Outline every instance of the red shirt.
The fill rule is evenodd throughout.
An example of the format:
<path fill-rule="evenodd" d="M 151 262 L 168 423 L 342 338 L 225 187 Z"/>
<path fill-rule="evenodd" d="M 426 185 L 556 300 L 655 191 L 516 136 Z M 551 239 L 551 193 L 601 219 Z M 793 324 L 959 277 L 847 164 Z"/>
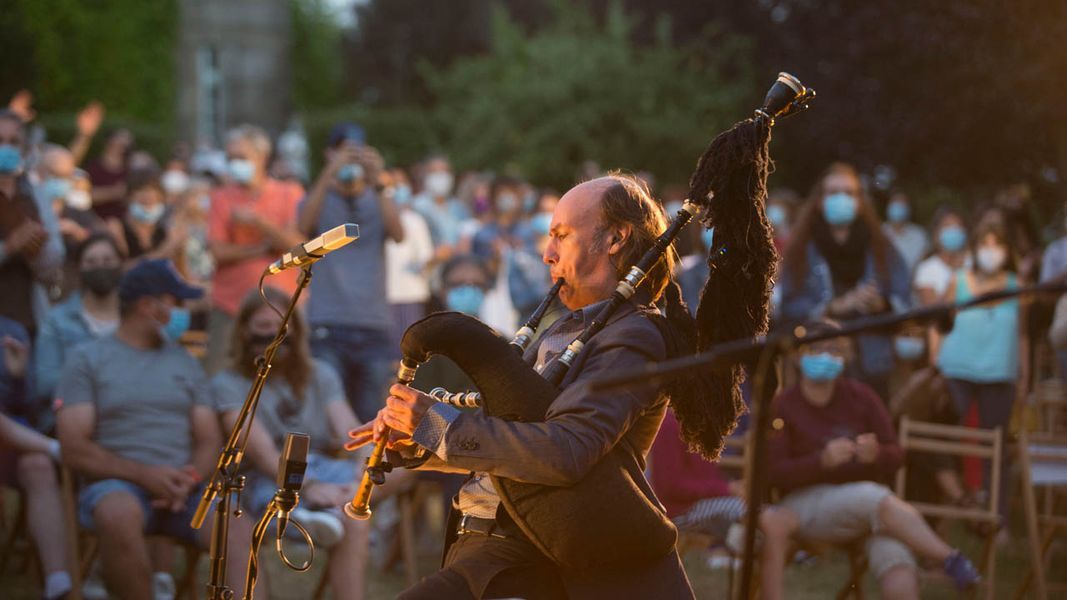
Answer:
<path fill-rule="evenodd" d="M 651 449 L 651 486 L 665 508 L 669 517 L 684 514 L 694 503 L 702 499 L 729 495 L 728 480 L 714 463 L 707 461 L 697 453 L 689 452 L 680 437 L 680 426 L 672 411 L 667 410 L 658 434 Z"/>
<path fill-rule="evenodd" d="M 887 482 L 902 463 L 902 455 L 889 414 L 881 400 L 873 390 L 859 381 L 839 377 L 829 403 L 822 407 L 816 406 L 804 398 L 799 386 L 782 391 L 774 402 L 768 457 L 770 483 L 785 492 L 816 484 L 861 481 Z M 821 463 L 821 454 L 827 443 L 834 438 L 845 437 L 853 440 L 862 433 L 876 433 L 880 448 L 874 463 L 860 463 L 856 459 L 831 469 L 824 468 Z"/>

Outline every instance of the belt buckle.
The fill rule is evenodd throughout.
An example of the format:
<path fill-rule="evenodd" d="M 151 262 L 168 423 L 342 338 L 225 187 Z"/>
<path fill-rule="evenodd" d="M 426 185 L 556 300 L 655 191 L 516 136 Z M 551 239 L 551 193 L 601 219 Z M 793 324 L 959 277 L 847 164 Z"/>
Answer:
<path fill-rule="evenodd" d="M 459 522 L 459 526 L 457 534 L 460 535 L 471 532 L 468 530 L 467 525 L 469 521 L 470 515 L 468 514 L 462 514 Z"/>

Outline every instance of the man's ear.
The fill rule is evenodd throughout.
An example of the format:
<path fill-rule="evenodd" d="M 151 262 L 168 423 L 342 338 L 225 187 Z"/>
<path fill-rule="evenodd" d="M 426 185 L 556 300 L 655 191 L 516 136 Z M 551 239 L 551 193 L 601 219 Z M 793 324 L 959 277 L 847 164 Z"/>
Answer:
<path fill-rule="evenodd" d="M 621 251 L 622 248 L 632 233 L 632 226 L 626 225 L 613 230 L 609 238 L 608 255 L 615 254 Z"/>

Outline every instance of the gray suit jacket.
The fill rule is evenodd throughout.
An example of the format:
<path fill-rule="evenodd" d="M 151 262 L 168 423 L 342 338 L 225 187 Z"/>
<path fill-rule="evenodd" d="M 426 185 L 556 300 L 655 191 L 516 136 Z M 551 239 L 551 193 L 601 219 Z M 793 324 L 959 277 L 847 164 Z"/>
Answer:
<path fill-rule="evenodd" d="M 602 331 L 593 337 L 576 359 L 562 383 L 562 390 L 551 406 L 544 422 L 527 423 L 508 421 L 486 415 L 482 411 L 465 412 L 448 426 L 442 446 L 421 468 L 459 472 L 483 472 L 519 481 L 554 486 L 568 486 L 579 482 L 603 456 L 617 446 L 642 470 L 669 401 L 656 386 L 646 385 L 623 391 L 592 391 L 587 382 L 609 374 L 616 374 L 665 358 L 665 344 L 658 328 L 643 312 L 656 309 L 627 303 L 616 312 Z M 692 598 L 692 591 L 675 551 L 654 564 L 612 572 L 563 572 L 569 596 L 576 598 Z M 661 506 L 645 481 L 642 490 L 657 506 Z M 539 345 L 532 346 L 525 359 L 532 364 Z"/>

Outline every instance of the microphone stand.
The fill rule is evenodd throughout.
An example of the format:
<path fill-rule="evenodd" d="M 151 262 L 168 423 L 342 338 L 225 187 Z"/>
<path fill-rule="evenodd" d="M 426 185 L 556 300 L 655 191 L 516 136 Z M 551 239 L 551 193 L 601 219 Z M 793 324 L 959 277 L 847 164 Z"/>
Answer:
<path fill-rule="evenodd" d="M 274 339 L 261 356 L 256 359 L 257 371 L 253 382 L 218 460 L 216 469 L 204 491 L 190 524 L 195 530 L 200 528 L 212 503 L 218 500 L 213 518 L 210 548 L 210 575 L 207 591 L 208 600 L 232 600 L 235 592 L 226 585 L 226 554 L 230 511 L 232 496 L 236 494 L 236 509 L 232 512 L 235 517 L 241 517 L 240 495 L 245 483 L 245 477 L 239 474 L 240 466 L 252 421 L 277 348 L 284 341 L 287 331 L 287 326 L 302 293 L 310 283 L 312 261 L 301 267 L 302 272 L 296 289 L 282 318 L 282 322 Z M 262 294 L 263 280 L 268 273 L 266 270 L 260 278 L 259 287 Z"/>
<path fill-rule="evenodd" d="M 246 579 L 243 600 L 251 600 L 258 575 L 258 551 L 269 526 L 271 522 L 277 515 L 279 511 L 290 512 L 299 504 L 299 493 L 290 490 L 279 489 L 274 497 L 268 505 L 253 531 L 252 540 L 246 572 Z M 310 535 L 302 525 L 296 520 L 290 520 L 289 524 L 298 529 L 310 551 L 310 557 L 301 565 L 296 565 L 290 561 L 283 549 L 283 531 L 279 529 L 276 541 L 276 551 L 286 566 L 298 572 L 305 572 L 310 569 L 315 555 L 315 547 Z"/>
<path fill-rule="evenodd" d="M 945 325 L 956 312 L 973 307 L 1017 297 L 1067 292 L 1067 282 L 1050 282 L 1014 290 L 1003 290 L 987 293 L 958 304 L 940 304 L 897 314 L 885 314 L 851 320 L 842 324 L 841 329 L 808 334 L 801 325 L 789 331 L 776 332 L 751 340 L 738 340 L 719 344 L 703 353 L 658 363 L 653 363 L 624 375 L 607 377 L 591 383 L 592 390 L 603 391 L 676 378 L 694 370 L 728 366 L 740 362 L 750 366 L 755 364 L 751 406 L 751 426 L 753 434 L 745 459 L 747 507 L 745 519 L 741 582 L 736 598 L 748 600 L 751 596 L 755 562 L 755 536 L 765 488 L 767 434 L 771 404 L 777 388 L 777 380 L 773 368 L 777 358 L 799 347 L 838 337 L 847 337 L 866 332 L 890 332 L 907 323 Z"/>

